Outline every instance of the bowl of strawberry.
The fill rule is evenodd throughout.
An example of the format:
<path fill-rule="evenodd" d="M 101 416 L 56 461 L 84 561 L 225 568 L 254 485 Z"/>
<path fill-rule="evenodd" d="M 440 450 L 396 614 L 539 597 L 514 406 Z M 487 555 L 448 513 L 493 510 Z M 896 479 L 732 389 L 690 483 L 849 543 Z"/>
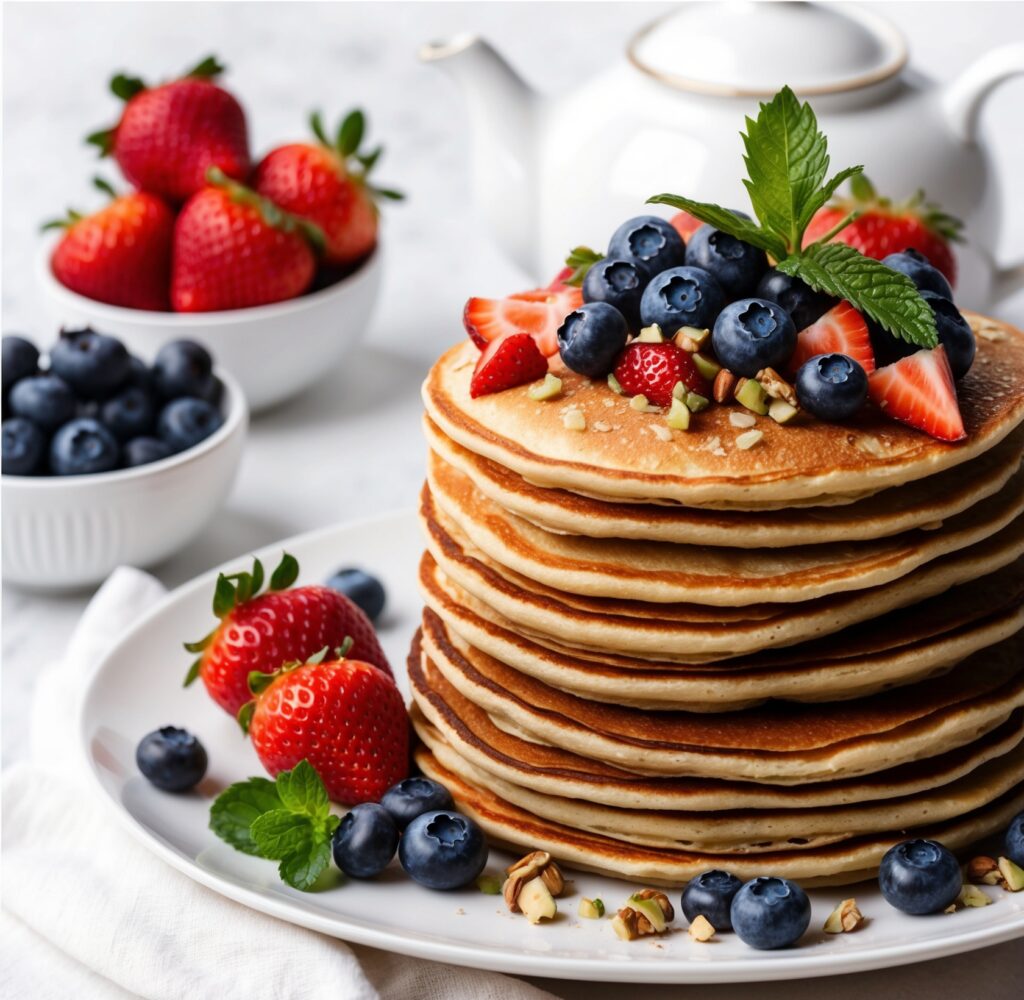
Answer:
<path fill-rule="evenodd" d="M 110 89 L 124 104 L 116 125 L 88 137 L 103 156 L 113 159 L 128 186 L 119 191 L 102 178 L 95 181 L 107 202 L 89 213 L 74 211 L 44 227 L 48 232 L 37 258 L 37 277 L 54 320 L 61 325 L 90 325 L 119 337 L 131 350 L 150 356 L 166 342 L 187 338 L 205 343 L 238 379 L 252 409 L 261 410 L 292 397 L 335 368 L 365 332 L 380 284 L 379 202 L 402 196 L 370 179 L 382 148 L 365 149 L 366 121 L 361 110 L 348 113 L 330 138 L 318 113 L 312 116 L 310 140 L 279 145 L 257 160 L 251 155 L 245 114 L 237 99 L 217 82 L 224 68 L 210 57 L 182 77 L 155 86 L 118 74 Z"/>
<path fill-rule="evenodd" d="M 70 589 L 98 583 L 120 564 L 148 566 L 172 555 L 200 532 L 223 502 L 239 467 L 249 414 L 242 390 L 229 373 L 215 367 L 205 347 L 187 340 L 169 342 L 158 351 L 152 366 L 130 353 L 119 339 L 85 328 L 64 331 L 44 355 L 27 337 L 3 336 L 2 520 L 2 571 L 7 582 L 38 589 Z"/>

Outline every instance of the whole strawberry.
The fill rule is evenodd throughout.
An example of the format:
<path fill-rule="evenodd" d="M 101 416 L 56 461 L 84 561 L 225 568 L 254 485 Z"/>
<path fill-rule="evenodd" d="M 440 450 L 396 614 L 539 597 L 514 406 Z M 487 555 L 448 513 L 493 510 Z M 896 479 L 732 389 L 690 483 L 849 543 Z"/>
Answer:
<path fill-rule="evenodd" d="M 304 663 L 290 663 L 273 672 L 254 675 L 251 679 L 253 698 L 239 713 L 239 722 L 248 733 L 261 763 L 272 776 L 294 767 L 305 758 L 320 776 L 331 800 L 346 805 L 380 800 L 386 790 L 409 774 L 409 724 L 404 702 L 391 676 L 369 663 L 346 658 L 344 647 L 336 651 L 337 659 L 326 659 L 327 648 Z"/>
<path fill-rule="evenodd" d="M 403 195 L 389 189 L 374 187 L 368 177 L 383 152 L 380 146 L 367 153 L 359 152 L 365 129 L 365 119 L 362 111 L 354 110 L 344 118 L 333 142 L 326 135 L 319 114 L 314 113 L 310 124 L 319 143 L 297 143 L 278 147 L 267 154 L 254 171 L 253 184 L 256 191 L 269 198 L 285 210 L 315 223 L 325 235 L 324 262 L 332 266 L 345 266 L 356 262 L 371 252 L 376 245 L 378 228 L 378 199 L 400 199 Z"/>
<path fill-rule="evenodd" d="M 187 651 L 201 654 L 194 662 L 184 682 L 187 687 L 199 676 L 213 700 L 233 716 L 251 697 L 248 680 L 250 672 L 273 672 L 285 662 L 304 659 L 326 646 L 339 647 L 350 638 L 353 654 L 390 674 L 390 668 L 369 619 L 349 598 L 324 586 L 292 587 L 300 570 L 295 559 L 286 553 L 270 578 L 268 591 L 261 594 L 265 572 L 259 560 L 254 560 L 252 572 L 218 576 L 212 610 L 220 620 L 216 628 L 199 642 L 184 644 Z"/>
<path fill-rule="evenodd" d="M 205 312 L 250 307 L 295 298 L 309 289 L 316 271 L 316 253 L 322 238 L 315 226 L 280 210 L 274 203 L 224 176 L 217 168 L 210 168 L 211 185 L 197 192 L 183 207 L 175 224 L 171 284 L 171 307 L 177 312 Z"/>
<path fill-rule="evenodd" d="M 213 82 L 225 69 L 210 56 L 180 79 L 149 88 L 139 79 L 118 74 L 110 84 L 112 92 L 127 103 L 116 127 L 89 135 L 88 142 L 98 146 L 102 155 L 113 155 L 126 178 L 138 188 L 181 203 L 205 185 L 208 169 L 216 167 L 229 177 L 244 180 L 250 168 L 246 122 L 243 110 L 236 98 Z"/>
<path fill-rule="evenodd" d="M 803 242 L 805 246 L 824 237 L 853 211 L 861 214 L 831 239 L 852 246 L 866 256 L 881 260 L 890 254 L 912 249 L 919 251 L 955 285 L 957 263 L 950 243 L 960 240 L 961 222 L 925 200 L 924 192 L 919 192 L 905 203 L 894 203 L 890 199 L 878 196 L 871 182 L 861 174 L 851 179 L 851 197 L 834 201 L 816 212 L 805 233 Z"/>
<path fill-rule="evenodd" d="M 113 199 L 107 206 L 88 216 L 69 210 L 67 219 L 47 224 L 44 228 L 62 228 L 64 232 L 51 257 L 51 269 L 58 281 L 71 290 L 96 301 L 128 308 L 166 311 L 170 305 L 169 288 L 174 214 L 168 205 L 155 195 L 137 192 L 118 196 L 110 185 L 97 178 L 94 184 Z"/>

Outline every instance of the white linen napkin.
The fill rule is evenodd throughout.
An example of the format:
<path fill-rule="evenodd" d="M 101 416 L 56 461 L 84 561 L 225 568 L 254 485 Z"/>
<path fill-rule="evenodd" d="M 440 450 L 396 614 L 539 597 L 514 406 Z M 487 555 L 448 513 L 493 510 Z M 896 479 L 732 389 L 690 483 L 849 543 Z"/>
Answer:
<path fill-rule="evenodd" d="M 32 719 L 31 761 L 10 767 L 3 778 L 3 909 L 0 915 L 0 995 L 13 998 L 120 1000 L 136 995 L 161 1000 L 214 997 L 220 1000 L 284 1000 L 375 1000 L 379 997 L 415 1000 L 543 1000 L 550 995 L 509 977 L 432 963 L 347 944 L 264 915 L 213 893 L 157 859 L 118 827 L 92 787 L 76 743 L 77 706 L 85 684 L 100 656 L 120 633 L 165 594 L 161 584 L 143 571 L 120 567 L 100 588 L 80 620 L 63 661 L 38 679 Z"/>

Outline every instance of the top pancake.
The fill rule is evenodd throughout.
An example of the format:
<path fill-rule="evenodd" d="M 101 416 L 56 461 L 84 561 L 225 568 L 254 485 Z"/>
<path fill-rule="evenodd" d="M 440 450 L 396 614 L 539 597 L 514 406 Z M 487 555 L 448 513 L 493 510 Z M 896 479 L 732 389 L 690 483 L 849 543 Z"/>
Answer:
<path fill-rule="evenodd" d="M 764 439 L 746 451 L 734 443 L 742 431 L 729 421 L 737 407 L 713 406 L 695 417 L 691 431 L 672 431 L 667 442 L 657 435 L 668 428 L 661 413 L 640 413 L 605 385 L 564 370 L 562 397 L 544 404 L 530 399 L 525 386 L 471 400 L 468 389 L 477 350 L 469 341 L 446 352 L 433 367 L 424 385 L 424 402 L 431 420 L 456 443 L 515 472 L 534 483 L 597 496 L 648 502 L 673 501 L 692 506 L 730 505 L 739 507 L 784 502 L 828 503 L 862 496 L 936 474 L 984 454 L 1024 421 L 1024 334 L 1012 327 L 974 314 L 965 314 L 977 334 L 978 352 L 972 369 L 957 387 L 968 438 L 960 444 L 945 444 L 887 418 L 871 408 L 846 425 L 804 419 L 782 427 L 766 417 L 756 421 Z M 588 429 L 582 433 L 565 427 L 562 414 L 571 407 L 583 411 Z"/>

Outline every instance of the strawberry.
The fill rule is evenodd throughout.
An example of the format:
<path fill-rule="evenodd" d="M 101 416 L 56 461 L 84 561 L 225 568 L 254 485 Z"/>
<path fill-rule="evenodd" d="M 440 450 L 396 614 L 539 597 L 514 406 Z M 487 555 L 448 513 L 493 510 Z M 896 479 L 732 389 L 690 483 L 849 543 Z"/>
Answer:
<path fill-rule="evenodd" d="M 101 155 L 113 155 L 126 178 L 137 187 L 175 202 L 182 202 L 205 185 L 208 170 L 215 166 L 228 176 L 242 181 L 247 176 L 250 165 L 245 115 L 236 98 L 212 81 L 225 69 L 210 56 L 180 79 L 148 89 L 141 80 L 120 74 L 111 81 L 111 91 L 127 103 L 116 127 L 91 134 L 87 141 L 99 147 Z"/>
<path fill-rule="evenodd" d="M 53 275 L 66 287 L 93 300 L 127 308 L 167 311 L 170 303 L 169 292 L 174 214 L 167 204 L 154 195 L 138 191 L 119 196 L 107 183 L 98 178 L 94 182 L 98 188 L 111 196 L 112 202 L 88 217 L 69 209 L 67 219 L 47 224 L 44 228 L 61 228 L 65 230 L 51 257 Z"/>
<path fill-rule="evenodd" d="M 356 109 L 344 118 L 333 143 L 327 138 L 318 112 L 310 120 L 319 144 L 299 143 L 278 147 L 267 154 L 257 167 L 253 179 L 253 186 L 258 193 L 269 198 L 285 210 L 314 223 L 324 232 L 324 262 L 333 266 L 348 266 L 369 254 L 376 246 L 378 225 L 377 201 L 382 198 L 399 199 L 403 196 L 392 190 L 371 185 L 368 176 L 383 152 L 380 146 L 365 154 L 359 151 L 365 128 L 365 117 Z"/>
<path fill-rule="evenodd" d="M 380 799 L 386 790 L 409 774 L 409 723 L 403 699 L 392 678 L 370 663 L 346 658 L 344 646 L 337 650 L 338 659 L 326 660 L 327 648 L 305 663 L 289 663 L 274 671 L 255 673 L 250 680 L 254 699 L 241 708 L 239 719 L 264 767 L 272 777 L 307 760 L 319 775 L 331 800 L 349 806 Z"/>
<path fill-rule="evenodd" d="M 278 206 L 211 168 L 211 185 L 197 192 L 183 207 L 175 225 L 172 265 L 171 306 L 177 312 L 204 312 L 250 307 L 294 298 L 308 290 L 314 278 L 317 263 L 314 248 L 323 238 L 315 226 L 281 211 Z"/>
<path fill-rule="evenodd" d="M 815 214 L 804 235 L 803 242 L 805 246 L 824 237 L 852 211 L 860 211 L 859 217 L 832 237 L 831 241 L 844 243 L 855 248 L 865 255 L 880 260 L 890 254 L 912 248 L 923 254 L 955 285 L 956 263 L 950 243 L 960 239 L 961 222 L 941 211 L 936 205 L 926 202 L 924 192 L 919 192 L 905 203 L 893 203 L 890 199 L 879 197 L 868 179 L 859 174 L 851 182 L 852 198 L 834 200 Z"/>
<path fill-rule="evenodd" d="M 625 348 L 618 360 L 613 373 L 625 393 L 632 396 L 644 395 L 650 403 L 660 406 L 671 406 L 675 384 L 682 382 L 689 390 L 710 398 L 710 386 L 698 370 L 689 354 L 672 343 L 653 343 L 634 341 Z"/>
<path fill-rule="evenodd" d="M 532 335 L 544 357 L 550 357 L 558 353 L 557 331 L 566 316 L 582 304 L 582 293 L 579 288 L 563 285 L 557 287 L 552 287 L 516 293 L 503 299 L 470 298 L 466 303 L 463 316 L 464 327 L 475 344 L 483 350 L 489 343 L 511 334 L 524 333 Z"/>
<path fill-rule="evenodd" d="M 669 220 L 670 223 L 683 239 L 686 241 L 704 224 L 697 218 L 684 211 L 680 211 Z"/>
<path fill-rule="evenodd" d="M 799 332 L 795 349 L 789 363 L 790 371 L 795 374 L 804 363 L 812 357 L 820 354 L 841 353 L 858 362 L 868 375 L 875 370 L 875 359 L 866 322 L 862 315 L 844 300 L 822 316 L 810 326 Z"/>
<path fill-rule="evenodd" d="M 920 430 L 940 440 L 952 442 L 962 440 L 966 434 L 959 408 L 952 372 L 944 347 L 940 346 L 930 350 L 921 350 L 892 364 L 878 369 L 868 376 L 868 396 L 890 417 Z"/>
<path fill-rule="evenodd" d="M 470 394 L 472 398 L 502 391 L 542 378 L 548 370 L 548 362 L 537 346 L 536 342 L 529 334 L 513 333 L 489 344 L 478 359 L 470 384 Z"/>
<path fill-rule="evenodd" d="M 187 651 L 199 654 L 185 678 L 186 687 L 200 676 L 210 696 L 226 711 L 234 715 L 251 697 L 247 679 L 251 671 L 272 672 L 288 661 L 305 658 L 327 645 L 334 648 L 350 637 L 354 654 L 390 674 L 390 668 L 369 619 L 353 602 L 340 593 L 323 586 L 292 587 L 300 569 L 294 558 L 284 553 L 280 564 L 271 576 L 267 592 L 260 594 L 265 574 L 259 559 L 254 561 L 252 572 L 218 576 L 213 602 L 213 612 L 220 620 L 216 628 L 200 641 L 184 645 Z"/>
<path fill-rule="evenodd" d="M 560 292 L 565 290 L 569 287 L 568 281 L 573 275 L 576 270 L 572 267 L 567 266 L 562 268 L 547 287 L 548 290 Z"/>

